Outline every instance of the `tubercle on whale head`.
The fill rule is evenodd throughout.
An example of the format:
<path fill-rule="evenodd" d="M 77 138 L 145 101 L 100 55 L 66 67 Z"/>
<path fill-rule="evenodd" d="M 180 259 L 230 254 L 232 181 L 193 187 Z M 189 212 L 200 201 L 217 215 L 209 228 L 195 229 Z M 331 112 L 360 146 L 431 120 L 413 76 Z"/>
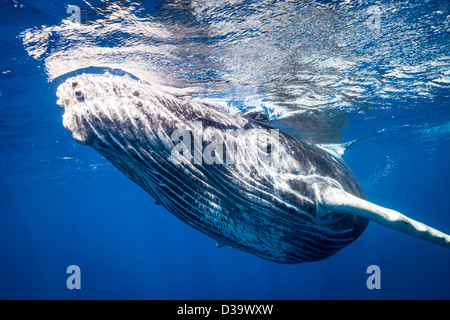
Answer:
<path fill-rule="evenodd" d="M 72 97 L 71 90 L 68 85 L 67 83 L 68 82 L 64 83 L 59 87 L 58 86 L 57 92 L 56 94 L 58 98 L 57 103 L 61 108 L 67 109 L 73 107 L 79 100 L 75 98 L 76 94 Z M 81 91 L 78 90 L 78 95 L 82 95 Z M 77 86 L 77 82 L 72 82 L 76 84 L 75 86 Z M 74 87 L 73 84 L 72 87 Z"/>
<path fill-rule="evenodd" d="M 92 130 L 88 124 L 88 119 L 86 119 L 86 115 L 90 112 L 83 106 L 85 99 L 82 89 L 79 88 L 78 82 L 72 79 L 71 78 L 57 88 L 57 95 L 58 99 L 57 104 L 64 109 L 63 124 L 66 129 L 72 132 L 73 137 L 79 144 L 89 144 L 89 138 L 92 134 Z"/>
<path fill-rule="evenodd" d="M 130 76 L 114 76 L 107 73 L 101 75 L 95 74 L 82 74 L 68 79 L 57 88 L 58 105 L 64 109 L 63 124 L 66 129 L 72 132 L 74 139 L 81 144 L 90 145 L 97 145 L 114 146 L 122 150 L 121 143 L 115 143 L 124 139 L 128 141 L 134 140 L 133 133 L 134 128 L 140 128 L 145 127 L 149 131 L 161 129 L 149 125 L 154 119 L 166 118 L 167 115 L 148 84 L 137 81 L 130 82 Z M 168 134 L 158 132 L 160 136 Z M 153 132 L 147 136 L 152 136 Z"/>

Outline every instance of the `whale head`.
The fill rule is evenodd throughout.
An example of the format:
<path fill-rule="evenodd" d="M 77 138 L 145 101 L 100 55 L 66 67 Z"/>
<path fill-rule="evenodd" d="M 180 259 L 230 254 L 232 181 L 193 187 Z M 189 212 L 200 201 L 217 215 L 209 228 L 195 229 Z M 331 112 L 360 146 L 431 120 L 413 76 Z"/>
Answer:
<path fill-rule="evenodd" d="M 119 77 L 115 77 L 108 74 L 96 76 L 83 74 L 67 80 L 57 88 L 57 94 L 58 99 L 57 104 L 64 109 L 63 124 L 66 129 L 72 132 L 74 139 L 82 144 L 91 145 L 97 141 L 105 141 L 105 132 L 113 132 L 112 128 L 115 126 L 122 129 L 139 119 L 143 114 L 138 110 L 144 107 L 148 109 L 155 105 L 151 103 L 154 97 L 151 93 L 151 88 L 145 88 L 145 97 L 142 96 L 138 88 L 128 88 L 122 85 L 130 78 L 129 76 Z M 145 85 L 137 80 L 135 84 Z M 129 102 L 125 107 L 123 101 Z M 120 97 L 121 99 L 115 99 L 110 97 Z M 118 84 L 118 79 L 122 80 Z"/>

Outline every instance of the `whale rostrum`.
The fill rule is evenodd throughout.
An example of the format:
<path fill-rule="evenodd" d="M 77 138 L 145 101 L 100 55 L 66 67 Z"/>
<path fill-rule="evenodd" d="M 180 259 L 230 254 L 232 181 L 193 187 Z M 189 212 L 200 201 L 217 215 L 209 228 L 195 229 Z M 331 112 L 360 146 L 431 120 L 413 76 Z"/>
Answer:
<path fill-rule="evenodd" d="M 146 191 L 160 204 L 177 217 L 189 225 L 215 239 L 219 247 L 226 245 L 278 263 L 296 263 L 320 260 L 331 256 L 358 238 L 371 220 L 388 227 L 449 248 L 450 236 L 409 218 L 395 211 L 370 203 L 349 168 L 337 154 L 322 147 L 303 142 L 260 121 L 261 117 L 251 114 L 234 114 L 187 97 L 173 94 L 144 81 L 125 76 L 83 74 L 66 80 L 57 90 L 58 104 L 64 108 L 63 124 L 78 142 L 93 147 L 122 172 Z"/>

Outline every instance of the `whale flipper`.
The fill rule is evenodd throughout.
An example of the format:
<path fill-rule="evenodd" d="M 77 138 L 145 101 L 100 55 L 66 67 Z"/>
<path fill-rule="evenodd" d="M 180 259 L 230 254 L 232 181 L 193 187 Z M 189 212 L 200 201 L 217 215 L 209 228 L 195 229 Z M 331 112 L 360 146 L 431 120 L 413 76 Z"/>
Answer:
<path fill-rule="evenodd" d="M 386 129 L 381 129 L 375 133 L 350 141 L 347 142 L 342 144 L 342 145 L 345 150 L 352 146 L 354 144 L 358 142 L 366 139 L 369 138 L 376 136 L 381 136 L 385 130 Z"/>
<path fill-rule="evenodd" d="M 379 206 L 350 194 L 340 189 L 334 188 L 329 188 L 322 196 L 320 209 L 329 212 L 348 213 L 364 217 L 370 220 L 392 229 L 397 230 L 410 235 L 450 249 L 450 235 L 444 233 L 406 216 L 394 210 Z"/>
<path fill-rule="evenodd" d="M 225 246 L 227 245 L 222 242 L 218 241 L 216 241 L 216 247 L 219 248 L 219 249 L 224 247 Z"/>
<path fill-rule="evenodd" d="M 375 133 L 359 138 L 346 142 L 338 144 L 317 144 L 317 146 L 332 154 L 337 157 L 341 158 L 347 149 L 356 143 L 371 137 L 383 135 L 381 134 L 386 130 L 382 129 Z"/>

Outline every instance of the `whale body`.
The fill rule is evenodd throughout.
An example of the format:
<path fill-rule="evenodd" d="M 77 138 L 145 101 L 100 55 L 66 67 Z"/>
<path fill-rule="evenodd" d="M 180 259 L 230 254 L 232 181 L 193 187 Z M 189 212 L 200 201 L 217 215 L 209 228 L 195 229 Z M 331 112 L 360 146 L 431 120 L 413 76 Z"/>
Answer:
<path fill-rule="evenodd" d="M 258 117 L 242 114 L 233 114 L 197 101 L 156 89 L 149 83 L 126 76 L 83 74 L 66 80 L 57 90 L 58 104 L 64 108 L 63 124 L 78 142 L 94 148 L 122 172 L 146 191 L 170 212 L 189 225 L 215 239 L 220 246 L 226 245 L 278 263 L 296 263 L 322 260 L 334 254 L 358 238 L 371 220 L 386 226 L 449 248 L 450 236 L 394 211 L 368 202 L 361 187 L 350 170 L 341 158 L 323 148 L 303 142 L 260 121 Z"/>

